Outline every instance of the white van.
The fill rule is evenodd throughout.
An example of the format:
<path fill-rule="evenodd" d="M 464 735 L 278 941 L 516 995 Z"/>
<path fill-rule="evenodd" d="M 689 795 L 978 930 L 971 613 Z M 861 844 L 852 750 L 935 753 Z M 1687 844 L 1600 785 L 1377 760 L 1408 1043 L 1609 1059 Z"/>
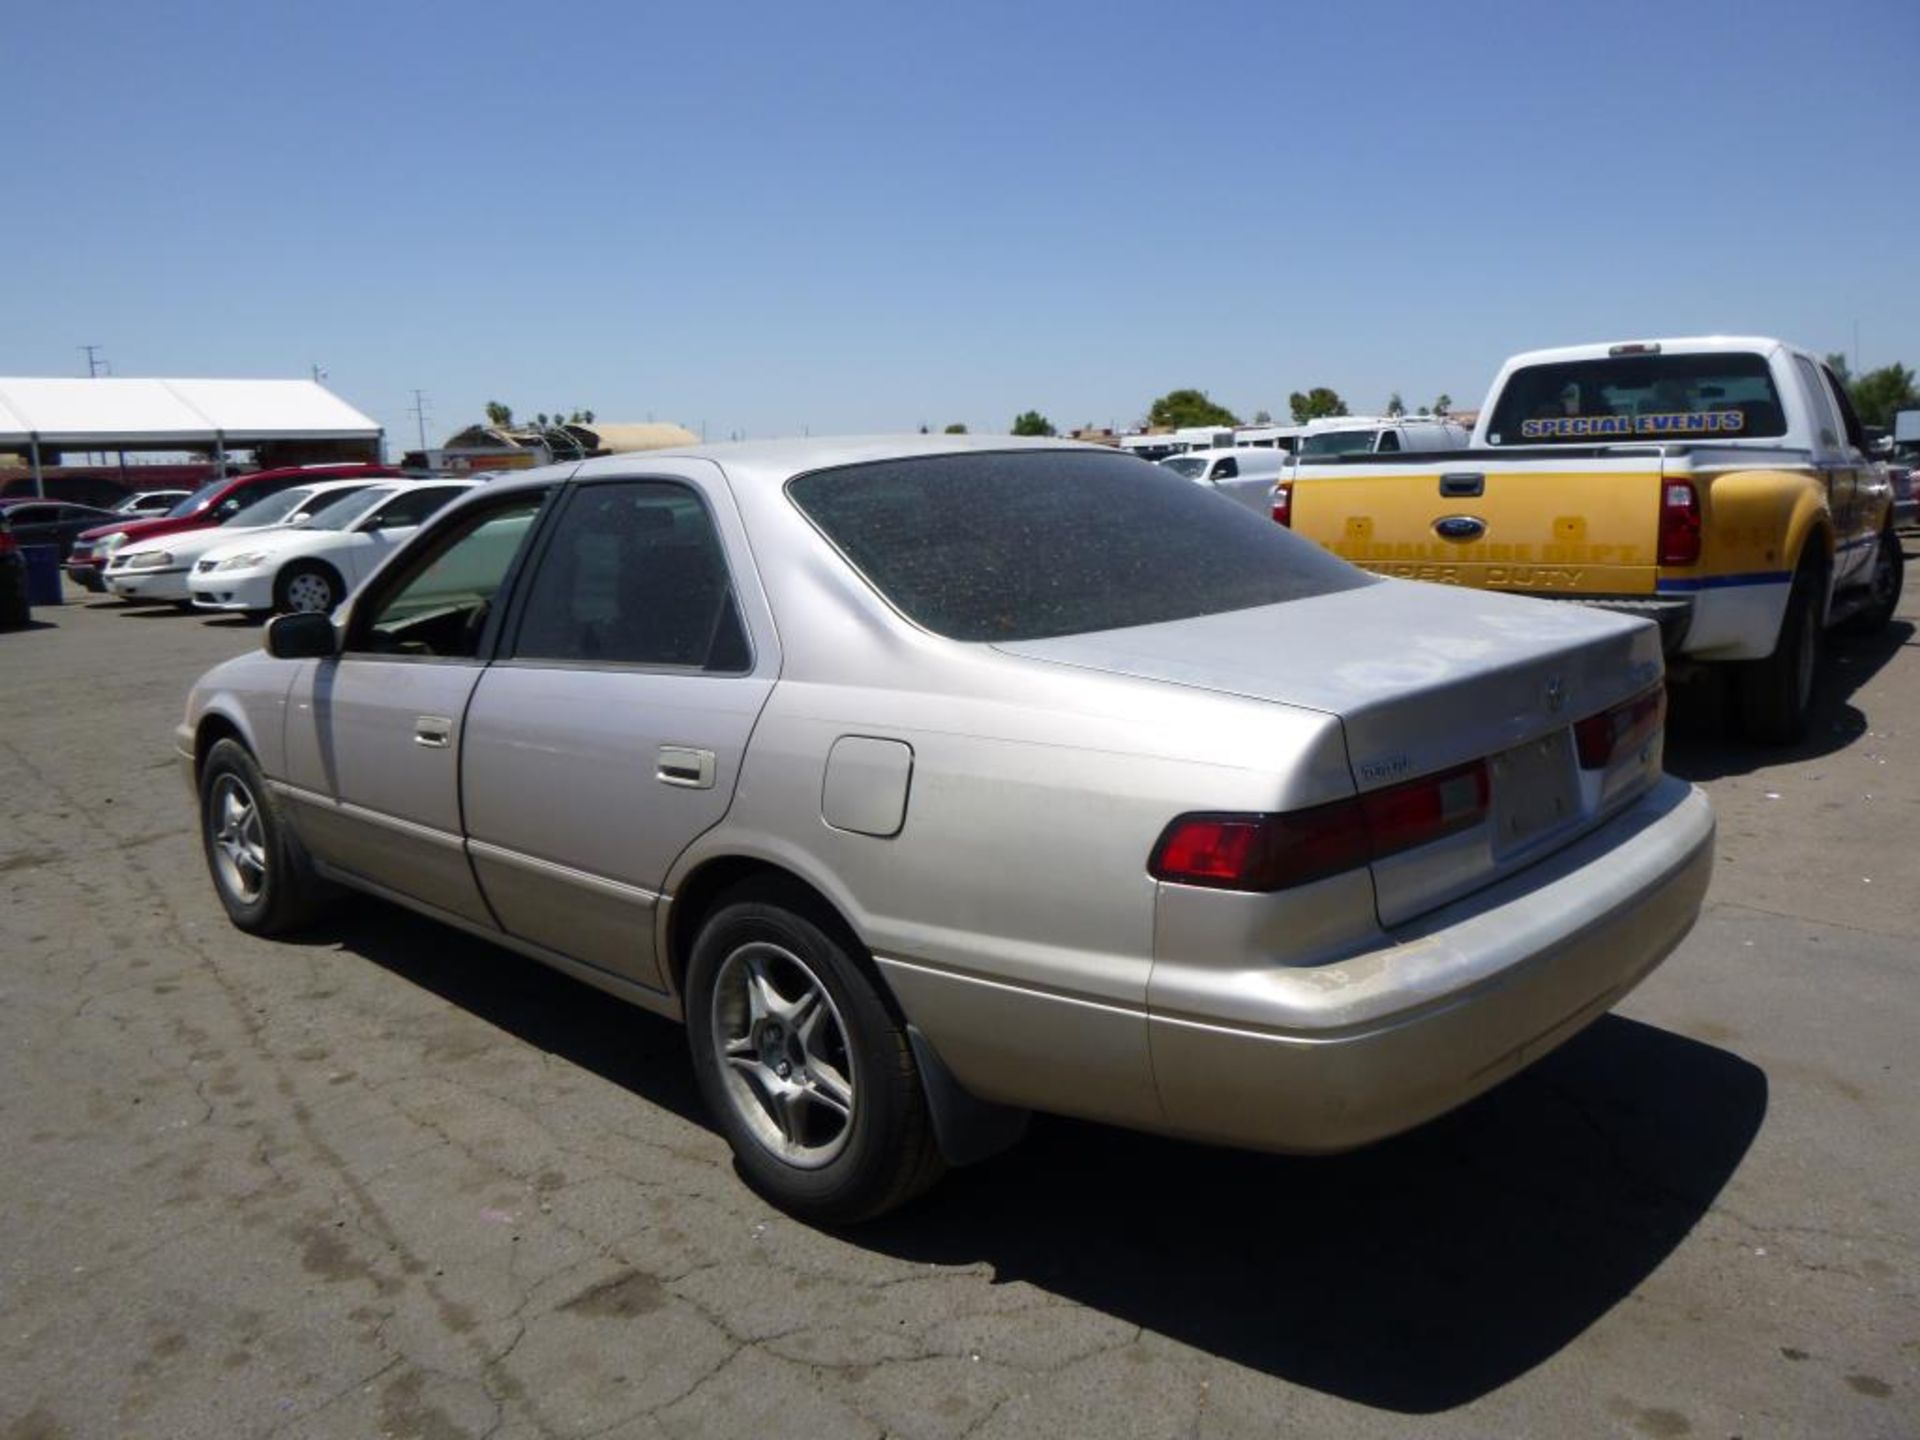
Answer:
<path fill-rule="evenodd" d="M 1429 452 L 1467 448 L 1472 431 L 1456 422 L 1440 417 L 1331 417 L 1311 421 L 1295 450 L 1303 462 L 1342 454 Z"/>
<path fill-rule="evenodd" d="M 1198 450 L 1160 460 L 1160 465 L 1198 484 L 1207 485 L 1264 516 L 1270 512 L 1269 493 L 1281 474 L 1288 453 L 1278 449 L 1228 446 Z"/>

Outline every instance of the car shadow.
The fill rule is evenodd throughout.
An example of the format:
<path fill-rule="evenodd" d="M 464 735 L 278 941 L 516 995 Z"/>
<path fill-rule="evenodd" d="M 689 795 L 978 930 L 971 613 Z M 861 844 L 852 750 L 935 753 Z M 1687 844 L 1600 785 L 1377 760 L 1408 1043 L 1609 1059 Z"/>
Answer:
<path fill-rule="evenodd" d="M 1022 1144 L 984 1164 L 956 1171 L 910 1209 L 840 1235 L 847 1243 L 917 1263 L 990 1266 L 996 1283 L 1021 1282 L 1278 1378 L 1385 1410 L 1426 1414 L 1468 1403 L 1550 1358 L 1636 1289 L 1701 1220 L 1747 1153 L 1768 1109 L 1768 1082 L 1759 1068 L 1724 1050 L 1635 1021 L 1609 1016 L 1539 1063 L 1470 1105 L 1411 1134 L 1344 1157 L 1286 1158 L 1223 1150 L 1043 1116 Z M 696 1123 L 706 1124 L 680 1028 L 512 954 L 385 905 L 365 901 L 310 938 L 336 942 L 505 1030 Z"/>
<path fill-rule="evenodd" d="M 1818 675 L 1809 735 L 1795 745 L 1781 746 L 1750 743 L 1731 731 L 1734 701 L 1725 667 L 1708 667 L 1674 688 L 1665 759 L 1667 770 L 1697 782 L 1750 773 L 1780 765 L 1821 757 L 1845 749 L 1866 734 L 1873 722 L 1852 700 L 1857 692 L 1904 650 L 1920 649 L 1914 623 L 1898 618 L 1872 636 L 1832 634 Z"/>

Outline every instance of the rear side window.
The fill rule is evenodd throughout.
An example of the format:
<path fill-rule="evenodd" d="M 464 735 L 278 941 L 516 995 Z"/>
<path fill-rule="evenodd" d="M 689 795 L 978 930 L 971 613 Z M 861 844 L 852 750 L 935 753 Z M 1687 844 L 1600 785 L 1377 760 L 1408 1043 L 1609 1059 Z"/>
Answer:
<path fill-rule="evenodd" d="M 1600 358 L 1527 367 L 1514 372 L 1504 387 L 1487 428 L 1489 445 L 1589 444 L 1720 438 L 1775 437 L 1786 434 L 1786 420 L 1766 357 L 1752 353 L 1648 354 Z"/>
<path fill-rule="evenodd" d="M 1155 466 L 1115 454 L 1045 450 L 910 458 L 819 471 L 789 481 L 789 496 L 871 585 L 909 620 L 954 640 L 1009 642 L 1151 624 L 1286 602 L 1375 583 L 1371 578 L 1294 533 Z"/>
<path fill-rule="evenodd" d="M 750 654 L 732 591 L 721 541 L 706 507 L 692 488 L 669 481 L 633 481 L 585 485 L 571 496 L 537 562 L 512 652 L 514 659 L 589 664 L 621 664 L 731 671 L 750 669 Z"/>

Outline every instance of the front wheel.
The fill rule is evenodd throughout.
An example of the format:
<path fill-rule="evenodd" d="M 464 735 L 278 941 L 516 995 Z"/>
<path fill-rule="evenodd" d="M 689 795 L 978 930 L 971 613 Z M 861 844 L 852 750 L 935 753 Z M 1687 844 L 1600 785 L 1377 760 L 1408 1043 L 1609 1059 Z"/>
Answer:
<path fill-rule="evenodd" d="M 202 768 L 199 785 L 203 847 L 217 894 L 235 927 L 253 934 L 274 934 L 296 928 L 314 919 L 323 898 L 322 886 L 305 851 L 287 825 L 251 754 L 234 739 L 222 739 L 212 747 Z"/>
<path fill-rule="evenodd" d="M 1902 544 L 1892 528 L 1881 531 L 1875 559 L 1875 568 L 1869 587 L 1868 603 L 1849 620 L 1847 628 L 1857 634 L 1872 634 L 1884 629 L 1894 616 L 1902 591 L 1904 572 L 1904 554 Z"/>
<path fill-rule="evenodd" d="M 841 941 L 808 915 L 805 903 L 780 891 L 748 891 L 722 902 L 696 939 L 688 973 L 687 1006 L 690 1046 L 702 1094 L 731 1146 L 744 1179 L 772 1202 L 811 1222 L 842 1224 L 872 1218 L 905 1202 L 935 1180 L 943 1168 L 905 1026 L 891 1013 L 874 981 Z"/>
<path fill-rule="evenodd" d="M 275 609 L 282 613 L 331 613 L 344 596 L 344 585 L 338 573 L 330 566 L 318 561 L 296 561 L 286 566 L 276 580 L 274 590 Z"/>

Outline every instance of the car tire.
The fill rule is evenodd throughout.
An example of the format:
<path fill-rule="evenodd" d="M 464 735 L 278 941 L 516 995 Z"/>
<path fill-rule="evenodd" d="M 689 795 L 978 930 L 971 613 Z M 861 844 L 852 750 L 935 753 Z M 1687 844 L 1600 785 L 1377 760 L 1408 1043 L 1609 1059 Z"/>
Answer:
<path fill-rule="evenodd" d="M 1874 574 L 1870 582 L 1870 598 L 1865 606 L 1848 619 L 1846 627 L 1851 633 L 1866 635 L 1878 633 L 1891 622 L 1901 598 L 1904 575 L 1904 555 L 1902 542 L 1890 526 L 1881 532 L 1876 553 Z"/>
<path fill-rule="evenodd" d="M 1796 571 L 1773 654 L 1763 660 L 1745 663 L 1740 669 L 1738 691 L 1741 726 L 1749 740 L 1769 745 L 1789 745 L 1804 739 L 1810 726 L 1816 677 L 1823 650 L 1823 604 L 1826 572 L 1823 566 L 1809 558 Z"/>
<path fill-rule="evenodd" d="M 274 608 L 277 613 L 331 613 L 344 597 L 345 587 L 340 575 L 332 566 L 320 561 L 294 561 L 285 567 L 276 578 L 274 589 Z"/>
<path fill-rule="evenodd" d="M 690 1045 L 699 1086 L 749 1185 L 777 1206 L 810 1222 L 841 1225 L 871 1219 L 906 1202 L 932 1184 L 945 1169 L 907 1032 L 854 940 L 799 891 L 784 887 L 754 887 L 724 896 L 697 935 L 688 969 L 687 1012 Z"/>
<path fill-rule="evenodd" d="M 251 934 L 272 935 L 310 924 L 322 908 L 328 893 L 251 755 L 236 739 L 216 741 L 200 770 L 199 791 L 203 848 L 215 889 L 234 926 Z"/>

